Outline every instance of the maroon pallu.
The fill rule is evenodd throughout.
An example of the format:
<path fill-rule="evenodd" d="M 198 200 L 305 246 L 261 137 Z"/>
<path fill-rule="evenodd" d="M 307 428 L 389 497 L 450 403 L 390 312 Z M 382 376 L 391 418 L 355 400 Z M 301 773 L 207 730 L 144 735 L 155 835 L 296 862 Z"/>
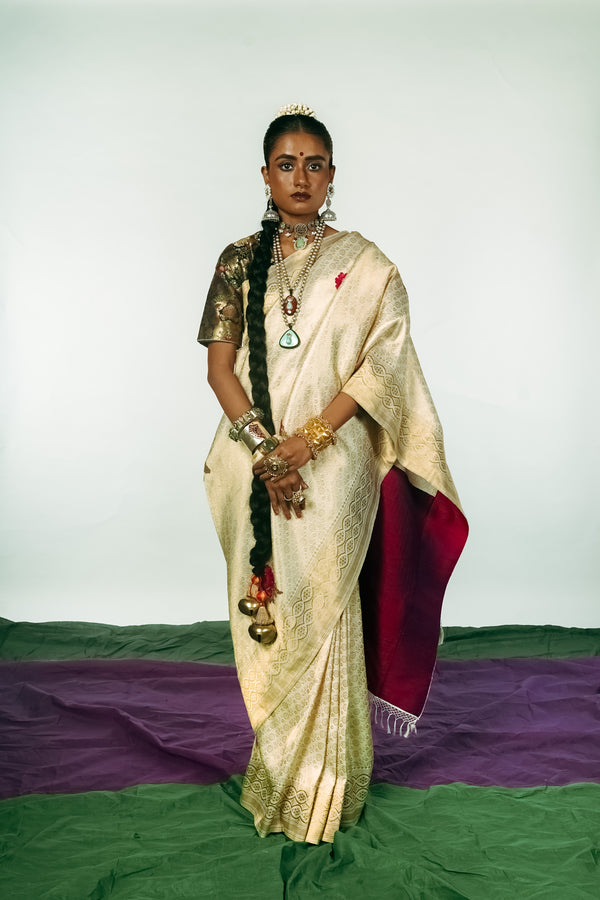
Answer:
<path fill-rule="evenodd" d="M 369 692 L 372 696 L 375 719 L 395 731 L 399 728 L 405 736 L 413 731 L 427 699 L 435 663 L 440 631 L 441 606 L 446 586 L 467 539 L 468 525 L 463 513 L 439 491 L 434 497 L 412 486 L 403 470 L 393 467 L 383 480 L 378 511 L 368 551 L 360 576 L 366 666 Z"/>

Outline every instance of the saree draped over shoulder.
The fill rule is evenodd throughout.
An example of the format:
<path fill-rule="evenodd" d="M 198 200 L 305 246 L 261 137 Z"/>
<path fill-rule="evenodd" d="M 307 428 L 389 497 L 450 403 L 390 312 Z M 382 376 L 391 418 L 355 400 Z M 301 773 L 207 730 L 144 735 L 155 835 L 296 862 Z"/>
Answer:
<path fill-rule="evenodd" d="M 295 328 L 301 341 L 297 349 L 282 349 L 278 342 L 286 327 L 281 313 L 274 265 L 270 268 L 264 302 L 268 371 L 274 423 L 289 435 L 312 415 L 319 414 L 341 390 L 355 399 L 361 409 L 337 431 L 337 442 L 304 467 L 306 510 L 301 519 L 272 516 L 273 547 L 272 566 L 280 593 L 270 608 L 279 637 L 266 647 L 248 636 L 248 618 L 237 611 L 238 600 L 245 595 L 251 573 L 248 559 L 253 540 L 249 509 L 252 464 L 246 447 L 228 439 L 229 420 L 222 418 L 205 465 L 205 484 L 214 521 L 227 563 L 230 617 L 239 681 L 256 739 L 242 791 L 242 804 L 252 812 L 260 835 L 283 830 L 291 839 L 310 842 L 331 841 L 339 826 L 357 821 L 366 797 L 372 765 L 369 695 L 376 720 L 405 734 L 413 729 L 425 702 L 434 666 L 443 592 L 466 538 L 466 524 L 444 456 L 442 431 L 410 338 L 407 294 L 396 268 L 375 245 L 356 232 L 339 232 L 326 238 L 309 274 Z M 230 341 L 238 347 L 235 372 L 251 398 L 244 310 L 248 291 L 247 270 L 257 238 L 251 237 L 229 246 L 221 255 L 209 293 L 198 341 Z M 292 284 L 310 248 L 286 258 Z"/>

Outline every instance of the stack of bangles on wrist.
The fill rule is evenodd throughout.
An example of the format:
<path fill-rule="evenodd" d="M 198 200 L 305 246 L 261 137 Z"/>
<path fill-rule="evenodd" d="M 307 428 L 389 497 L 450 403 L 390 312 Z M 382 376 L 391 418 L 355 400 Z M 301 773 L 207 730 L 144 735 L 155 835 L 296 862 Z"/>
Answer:
<path fill-rule="evenodd" d="M 264 417 L 264 412 L 255 406 L 234 421 L 229 431 L 229 437 L 234 441 L 242 441 L 253 454 L 257 450 L 263 455 L 268 454 L 278 446 L 279 441 L 276 436 L 271 436 L 260 420 Z"/>
<path fill-rule="evenodd" d="M 322 416 L 315 416 L 308 419 L 304 426 L 295 431 L 294 435 L 303 439 L 306 443 L 312 454 L 313 459 L 316 459 L 319 452 L 328 446 L 336 443 L 336 435 L 331 425 Z"/>

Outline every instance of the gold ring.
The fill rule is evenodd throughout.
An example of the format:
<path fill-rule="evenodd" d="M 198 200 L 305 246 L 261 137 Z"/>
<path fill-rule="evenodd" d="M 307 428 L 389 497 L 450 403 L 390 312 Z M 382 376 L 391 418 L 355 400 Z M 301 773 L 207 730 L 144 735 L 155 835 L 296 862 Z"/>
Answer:
<path fill-rule="evenodd" d="M 301 489 L 297 491 L 293 492 L 291 500 L 293 506 L 296 508 L 300 507 L 305 501 L 305 498 Z"/>
<path fill-rule="evenodd" d="M 273 477 L 280 477 L 286 474 L 289 468 L 288 461 L 277 455 L 265 457 L 264 461 L 265 471 Z"/>

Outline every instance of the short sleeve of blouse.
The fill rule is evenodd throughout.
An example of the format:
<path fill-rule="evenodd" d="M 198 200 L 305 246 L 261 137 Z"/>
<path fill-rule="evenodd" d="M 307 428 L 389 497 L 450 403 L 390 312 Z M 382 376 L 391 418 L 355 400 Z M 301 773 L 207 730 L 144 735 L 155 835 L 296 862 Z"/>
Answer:
<path fill-rule="evenodd" d="M 243 285 L 247 278 L 247 272 L 255 240 L 250 238 L 228 245 L 220 256 L 207 296 L 197 341 L 205 346 L 214 341 L 233 342 L 238 349 L 241 345 L 244 326 L 243 297 Z"/>

